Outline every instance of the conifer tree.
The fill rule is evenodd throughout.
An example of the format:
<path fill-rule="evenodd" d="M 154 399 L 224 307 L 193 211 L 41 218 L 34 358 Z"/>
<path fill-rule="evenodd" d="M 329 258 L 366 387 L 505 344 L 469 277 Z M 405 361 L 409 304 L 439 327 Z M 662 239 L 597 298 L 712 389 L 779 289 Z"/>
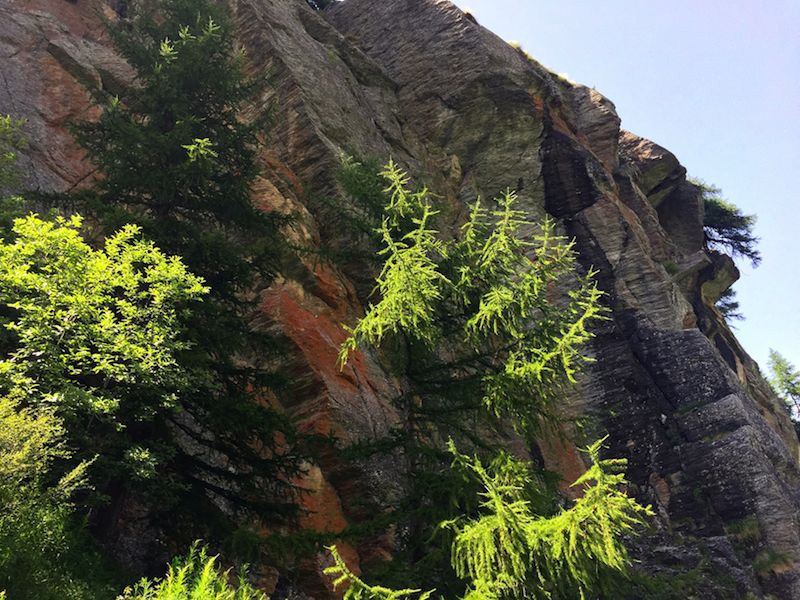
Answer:
<path fill-rule="evenodd" d="M 704 215 L 703 223 L 706 243 L 712 250 L 718 250 L 728 252 L 735 258 L 743 257 L 748 259 L 754 267 L 758 266 L 761 260 L 761 255 L 757 248 L 758 240 L 753 231 L 756 220 L 755 215 L 744 215 L 739 208 L 722 197 L 720 188 L 695 179 L 690 180 L 700 191 L 703 203 Z"/>
<path fill-rule="evenodd" d="M 173 434 L 173 458 L 161 476 L 176 481 L 185 515 L 209 498 L 237 509 L 256 510 L 260 516 L 272 519 L 290 518 L 296 511 L 292 478 L 300 473 L 305 456 L 296 451 L 297 432 L 287 417 L 265 406 L 283 380 L 272 368 L 280 349 L 277 339 L 255 330 L 251 323 L 258 309 L 256 291 L 270 284 L 287 253 L 279 229 L 287 220 L 253 206 L 250 196 L 259 169 L 257 152 L 270 114 L 250 110 L 258 104 L 262 81 L 245 76 L 245 54 L 236 48 L 233 25 L 224 4 L 208 0 L 136 0 L 128 4 L 127 17 L 109 29 L 117 50 L 135 70 L 135 84 L 107 102 L 99 121 L 76 124 L 74 133 L 98 171 L 93 188 L 71 195 L 67 206 L 79 209 L 86 217 L 85 227 L 96 240 L 132 222 L 163 251 L 180 256 L 192 272 L 203 278 L 210 291 L 205 301 L 185 319 L 188 344 L 177 357 L 188 375 L 186 383 L 173 397 L 180 410 L 167 417 Z M 115 487 L 131 487 L 118 480 Z"/>
<path fill-rule="evenodd" d="M 462 398 L 474 397 L 493 414 L 510 416 L 522 431 L 536 431 L 541 416 L 549 413 L 560 385 L 573 382 L 578 365 L 588 360 L 579 348 L 591 338 L 589 323 L 603 317 L 599 291 L 592 280 L 593 273 L 577 277 L 573 245 L 555 234 L 553 222 L 546 220 L 529 241 L 522 232 L 535 227 L 515 205 L 517 196 L 509 190 L 497 200 L 497 208 L 489 211 L 477 200 L 459 238 L 444 243 L 430 224 L 435 215 L 426 190 L 409 191 L 409 178 L 391 162 L 384 171 L 389 201 L 378 231 L 384 245 L 379 253 L 384 262 L 375 287 L 379 301 L 369 306 L 365 315 L 352 330 L 339 355 L 342 365 L 360 344 L 379 345 L 387 337 L 401 337 L 408 343 L 408 352 L 424 351 L 409 360 L 408 374 L 429 398 L 458 395 Z M 573 285 L 563 302 L 556 301 L 555 284 Z M 446 360 L 433 350 L 447 348 Z"/>
<path fill-rule="evenodd" d="M 724 292 L 716 302 L 716 307 L 725 319 L 730 322 L 743 320 L 745 318 L 739 310 L 739 303 L 736 297 L 736 291 L 732 288 L 730 288 Z"/>
<path fill-rule="evenodd" d="M 626 483 L 623 473 L 626 461 L 622 459 L 599 459 L 602 439 L 586 449 L 592 466 L 571 485 L 584 487 L 583 495 L 570 507 L 561 509 L 551 516 L 538 515 L 533 508 L 530 491 L 535 485 L 528 465 L 501 451 L 485 466 L 479 458 L 458 453 L 451 439 L 449 446 L 454 459 L 453 468 L 468 472 L 481 483 L 481 511 L 475 518 L 457 518 L 439 525 L 454 531 L 451 553 L 452 566 L 456 574 L 468 583 L 463 600 L 581 598 L 609 597 L 620 589 L 619 580 L 626 570 L 630 560 L 622 539 L 644 524 L 643 518 L 654 515 L 650 508 L 641 506 L 621 490 Z M 334 577 L 333 584 L 337 587 L 348 584 L 344 598 L 355 600 L 424 600 L 434 596 L 436 590 L 426 591 L 408 588 L 397 590 L 367 583 L 351 572 L 335 547 L 330 546 L 334 564 L 324 572 Z"/>
<path fill-rule="evenodd" d="M 361 346 L 385 347 L 409 381 L 412 389 L 398 399 L 406 427 L 395 435 L 407 458 L 411 481 L 409 528 L 412 536 L 429 539 L 407 558 L 414 565 L 404 574 L 418 584 L 435 584 L 441 593 L 454 594 L 459 590 L 435 563 L 427 574 L 425 564 L 436 552 L 431 539 L 449 539 L 430 526 L 430 519 L 463 511 L 461 516 L 445 517 L 451 535 L 454 572 L 473 587 L 466 592 L 473 598 L 522 597 L 540 588 L 542 598 L 556 589 L 583 594 L 589 585 L 601 585 L 601 574 L 624 572 L 628 560 L 620 538 L 648 511 L 620 492 L 622 462 L 599 460 L 599 443 L 590 449 L 594 465 L 577 484 L 588 484 L 585 498 L 563 514 L 547 499 L 550 491 L 541 473 L 501 452 L 487 468 L 452 449 L 460 465 L 474 476 L 465 478 L 455 469 L 441 468 L 426 478 L 421 460 L 442 460 L 434 441 L 449 432 L 490 454 L 492 445 L 484 436 L 498 417 L 510 423 L 531 442 L 545 419 L 558 419 L 556 400 L 564 386 L 574 381 L 579 366 L 590 359 L 580 349 L 591 337 L 590 323 L 604 316 L 592 274 L 577 276 L 573 245 L 557 235 L 552 221 L 535 227 L 517 207 L 515 194 L 506 191 L 491 210 L 476 202 L 459 236 L 445 242 L 433 227 L 434 211 L 425 187 L 412 192 L 409 177 L 390 162 L 382 173 L 387 182 L 385 215 L 377 228 L 382 266 L 375 285 L 376 297 L 341 348 L 341 365 Z M 363 598 L 405 597 L 414 591 L 372 587 L 354 583 Z M 476 506 L 467 498 L 477 490 L 485 500 Z M 353 582 L 339 563 L 332 573 Z M 505 551 L 505 557 L 493 562 L 489 555 Z M 587 538 L 576 541 L 580 529 L 587 528 Z M 393 583 L 408 585 L 402 574 Z M 568 291 L 560 298 L 558 287 Z"/>
<path fill-rule="evenodd" d="M 769 361 L 768 365 L 772 375 L 770 382 L 773 388 L 781 399 L 783 399 L 789 410 L 793 421 L 796 423 L 800 422 L 800 370 L 796 369 L 792 363 L 775 350 L 770 349 L 769 354 Z"/>

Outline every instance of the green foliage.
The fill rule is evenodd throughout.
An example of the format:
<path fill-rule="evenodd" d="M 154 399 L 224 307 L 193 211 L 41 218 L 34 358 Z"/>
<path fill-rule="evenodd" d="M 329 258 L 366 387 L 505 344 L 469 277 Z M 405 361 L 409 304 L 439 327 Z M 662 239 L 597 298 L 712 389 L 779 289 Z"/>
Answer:
<path fill-rule="evenodd" d="M 151 243 L 141 239 L 137 226 L 128 226 L 106 240 L 103 250 L 92 250 L 80 236 L 80 217 L 49 222 L 31 216 L 15 221 L 13 240 L 0 245 L 0 312 L 5 330 L 10 334 L 0 359 L 0 390 L 16 402 L 54 412 L 67 426 L 67 439 L 81 462 L 99 455 L 94 469 L 108 478 L 109 471 L 122 470 L 125 478 L 152 479 L 163 448 L 165 434 L 142 442 L 141 431 L 149 427 L 163 428 L 162 419 L 175 409 L 175 396 L 187 385 L 187 376 L 175 357 L 188 347 L 182 323 L 187 310 L 207 292 L 200 279 L 189 273 L 179 258 L 165 256 Z"/>
<path fill-rule="evenodd" d="M 25 145 L 25 140 L 21 132 L 25 121 L 14 119 L 9 115 L 0 115 L 0 191 L 3 191 L 9 186 L 15 182 L 18 174 L 16 169 L 17 155 L 17 150 Z"/>
<path fill-rule="evenodd" d="M 590 323 L 604 317 L 593 273 L 578 277 L 573 246 L 555 233 L 555 225 L 549 221 L 535 227 L 516 206 L 516 195 L 508 190 L 490 210 L 477 201 L 458 237 L 444 242 L 432 224 L 434 216 L 427 189 L 409 190 L 409 177 L 390 162 L 382 173 L 387 182 L 385 211 L 378 229 L 383 263 L 375 289 L 378 300 L 370 305 L 341 348 L 340 362 L 343 367 L 358 346 L 386 344 L 406 358 L 405 374 L 414 388 L 400 399 L 405 429 L 396 433 L 409 466 L 411 486 L 409 530 L 420 539 L 428 536 L 428 545 L 419 544 L 409 572 L 419 580 L 418 566 L 438 550 L 431 543 L 437 534 L 419 522 L 446 501 L 452 517 L 443 520 L 450 534 L 453 571 L 468 584 L 467 598 L 551 597 L 585 597 L 590 589 L 607 589 L 630 562 L 622 540 L 650 512 L 622 493 L 624 460 L 599 460 L 600 442 L 588 449 L 593 465 L 574 485 L 585 486 L 584 495 L 570 510 L 554 510 L 551 503 L 543 502 L 544 481 L 525 464 L 500 451 L 488 465 L 455 452 L 454 469 L 425 472 L 438 458 L 434 442 L 447 423 L 485 453 L 492 447 L 480 438 L 488 417 L 506 417 L 524 435 L 537 433 L 543 417 L 556 417 L 553 403 L 563 385 L 574 382 L 578 367 L 589 359 L 580 349 L 591 338 Z M 355 586 L 354 594 L 379 598 L 420 592 L 372 587 L 357 579 L 338 561 L 332 573 Z M 464 498 L 475 481 L 482 501 L 476 507 Z M 429 483 L 437 475 L 451 490 L 443 491 Z M 441 573 L 435 575 L 451 595 L 455 589 Z M 464 410 L 472 410 L 474 421 L 464 419 Z"/>
<path fill-rule="evenodd" d="M 231 583 L 232 578 L 230 570 L 223 570 L 217 565 L 218 556 L 208 556 L 206 549 L 195 543 L 191 548 L 185 558 L 173 561 L 163 579 L 154 581 L 143 579 L 133 587 L 125 590 L 118 600 L 267 600 L 267 596 L 254 588 L 246 581 L 246 570 L 242 570 L 235 585 Z"/>
<path fill-rule="evenodd" d="M 654 514 L 650 509 L 641 506 L 621 491 L 626 482 L 622 472 L 627 461 L 621 459 L 599 459 L 602 439 L 586 449 L 593 464 L 572 486 L 583 486 L 583 494 L 572 507 L 547 518 L 533 513 L 526 491 L 532 484 L 527 465 L 504 453 L 498 454 L 486 468 L 479 459 L 459 454 L 451 442 L 451 449 L 460 465 L 473 471 L 484 486 L 481 517 L 473 520 L 449 522 L 444 525 L 457 529 L 452 552 L 453 566 L 458 575 L 470 581 L 470 590 L 466 597 L 474 599 L 532 597 L 549 599 L 554 592 L 559 597 L 587 597 L 607 589 L 628 566 L 629 558 L 621 539 L 643 523 L 642 516 Z"/>
<path fill-rule="evenodd" d="M 369 585 L 350 571 L 335 546 L 329 546 L 328 549 L 334 561 L 334 565 L 325 568 L 323 572 L 333 578 L 333 585 L 336 590 L 345 584 L 347 585 L 343 595 L 343 600 L 428 600 L 433 592 L 423 592 L 417 589 L 408 589 L 396 590 L 376 585 Z"/>
<path fill-rule="evenodd" d="M 549 402 L 563 382 L 573 382 L 577 366 L 589 359 L 578 350 L 591 337 L 588 324 L 601 317 L 600 292 L 592 281 L 593 273 L 576 278 L 573 245 L 554 233 L 554 224 L 546 220 L 530 242 L 523 236 L 534 227 L 515 206 L 517 196 L 510 190 L 497 200 L 498 209 L 488 210 L 476 201 L 460 238 L 444 243 L 430 224 L 434 215 L 426 188 L 413 193 L 407 188 L 409 177 L 390 162 L 382 174 L 388 182 L 389 200 L 379 232 L 384 245 L 379 254 L 385 261 L 377 282 L 378 303 L 371 304 L 342 347 L 339 360 L 344 366 L 351 352 L 362 344 L 379 345 L 386 336 L 402 337 L 411 344 L 431 350 L 446 348 L 452 359 L 440 362 L 433 351 L 421 360 L 416 356 L 410 374 L 432 394 L 457 388 L 462 396 L 465 386 L 471 387 L 492 413 L 509 415 L 521 430 L 535 430 L 539 415 L 548 412 Z M 573 286 L 563 301 L 556 300 L 556 285 Z"/>
<path fill-rule="evenodd" d="M 386 220 L 381 230 L 386 246 L 378 253 L 385 258 L 383 269 L 377 280 L 380 296 L 379 302 L 370 308 L 354 329 L 349 329 L 350 335 L 340 353 L 340 365 L 345 366 L 351 351 L 361 343 L 378 344 L 386 333 L 413 332 L 417 339 L 432 344 L 436 335 L 434 322 L 436 305 L 442 298 L 442 287 L 450 283 L 439 271 L 432 257 L 443 252 L 443 244 L 435 237 L 436 231 L 429 229 L 429 221 L 434 212 L 426 204 L 419 217 L 413 220 L 417 227 L 397 241 L 393 239 Z"/>
<path fill-rule="evenodd" d="M 232 299 L 236 292 L 248 290 L 256 275 L 269 278 L 275 272 L 277 221 L 250 203 L 250 190 L 258 172 L 257 161 L 258 135 L 265 126 L 265 115 L 244 124 L 238 116 L 258 91 L 258 85 L 244 76 L 244 55 L 234 50 L 233 28 L 225 9 L 207 0 L 140 0 L 132 3 L 127 25 L 110 29 L 115 46 L 136 71 L 138 85 L 108 103 L 99 121 L 82 123 L 75 127 L 76 137 L 102 175 L 95 190 L 72 199 L 107 232 L 133 221 L 164 250 L 181 256 L 193 271 L 204 277 L 217 297 Z"/>
<path fill-rule="evenodd" d="M 736 291 L 730 288 L 724 292 L 716 302 L 716 306 L 722 316 L 728 321 L 740 321 L 744 319 L 744 317 L 740 311 L 739 313 L 739 303 L 736 299 Z"/>
<path fill-rule="evenodd" d="M 729 252 L 734 258 L 741 257 L 748 258 L 753 266 L 758 266 L 761 260 L 760 253 L 757 249 L 758 238 L 754 235 L 753 230 L 756 220 L 755 215 L 744 215 L 739 208 L 724 199 L 719 188 L 705 183 L 699 180 L 690 180 L 701 192 L 704 209 L 704 227 L 706 242 L 711 249 Z"/>
<path fill-rule="evenodd" d="M 12 193 L 18 178 L 18 174 L 16 166 L 17 160 L 17 151 L 25 146 L 25 140 L 21 133 L 24 121 L 14 119 L 7 115 L 0 115 L 0 239 L 4 239 L 10 231 L 14 219 L 22 215 L 22 198 Z"/>
<path fill-rule="evenodd" d="M 599 459 L 602 439 L 586 449 L 593 464 L 572 486 L 583 486 L 583 495 L 569 509 L 561 509 L 553 516 L 540 516 L 533 509 L 530 493 L 536 486 L 527 464 L 501 451 L 486 467 L 478 458 L 459 454 L 451 440 L 449 449 L 454 456 L 454 469 L 469 471 L 482 485 L 480 515 L 473 519 L 462 518 L 445 522 L 440 526 L 454 530 L 451 558 L 455 573 L 469 583 L 464 599 L 487 600 L 506 598 L 588 598 L 612 592 L 617 587 L 619 576 L 625 574 L 630 560 L 622 539 L 644 523 L 643 518 L 653 514 L 650 508 L 641 506 L 622 491 L 626 483 L 622 472 L 627 461 L 620 459 Z M 362 599 L 429 598 L 433 592 L 422 593 L 419 589 L 396 590 L 367 584 L 350 571 L 334 547 L 329 547 L 335 563 L 323 572 L 334 577 L 334 587 L 348 583 L 345 599 Z"/>
<path fill-rule="evenodd" d="M 800 370 L 796 369 L 793 364 L 775 350 L 770 349 L 769 353 L 768 364 L 772 377 L 768 380 L 779 397 L 785 402 L 793 421 L 797 422 L 800 421 Z"/>
<path fill-rule="evenodd" d="M 784 569 L 793 564 L 791 557 L 785 553 L 779 552 L 771 549 L 760 552 L 753 561 L 753 570 L 761 577 L 765 577 L 778 571 L 778 569 Z"/>
<path fill-rule="evenodd" d="M 202 499 L 223 497 L 234 508 L 257 509 L 263 517 L 290 518 L 296 511 L 291 481 L 302 469 L 305 455 L 296 450 L 298 435 L 289 418 L 266 407 L 262 400 L 277 390 L 284 381 L 273 369 L 282 349 L 275 338 L 253 330 L 259 291 L 268 285 L 288 256 L 280 229 L 289 220 L 253 205 L 250 195 L 259 172 L 259 142 L 270 119 L 267 111 L 259 113 L 251 107 L 264 105 L 260 95 L 262 82 L 245 76 L 245 58 L 235 42 L 234 27 L 226 6 L 212 0 L 137 0 L 129 4 L 126 20 L 108 27 L 116 49 L 135 70 L 136 84 L 108 101 L 99 120 L 75 125 L 75 136 L 98 171 L 94 189 L 72 194 L 67 203 L 86 215 L 85 227 L 96 240 L 131 222 L 164 251 L 177 256 L 210 287 L 208 297 L 187 316 L 184 347 L 176 358 L 188 378 L 178 391 L 166 384 L 161 394 L 180 410 L 160 425 L 173 433 L 167 449 L 172 458 L 159 466 L 160 479 L 175 482 L 184 515 L 201 508 Z M 162 437 L 154 419 L 136 432 L 142 448 L 131 447 L 127 457 L 137 478 L 156 472 L 152 446 Z M 131 491 L 127 480 L 117 480 L 117 488 Z"/>
<path fill-rule="evenodd" d="M 98 566 L 90 545 L 81 535 L 73 517 L 72 496 L 85 486 L 87 463 L 81 463 L 59 477 L 52 477 L 53 464 L 69 458 L 69 453 L 63 438 L 65 431 L 50 409 L 38 410 L 20 407 L 16 401 L 8 397 L 0 397 L 0 506 L 4 507 L 0 513 L 0 587 L 16 599 L 58 600 L 108 597 L 108 591 L 92 570 Z"/>
<path fill-rule="evenodd" d="M 385 181 L 381 174 L 383 169 L 377 160 L 371 159 L 358 159 L 352 156 L 344 155 L 339 169 L 337 173 L 337 180 L 344 193 L 344 201 L 338 204 L 338 208 L 346 214 L 345 221 L 367 235 L 374 236 L 376 227 L 380 223 L 388 198 Z"/>

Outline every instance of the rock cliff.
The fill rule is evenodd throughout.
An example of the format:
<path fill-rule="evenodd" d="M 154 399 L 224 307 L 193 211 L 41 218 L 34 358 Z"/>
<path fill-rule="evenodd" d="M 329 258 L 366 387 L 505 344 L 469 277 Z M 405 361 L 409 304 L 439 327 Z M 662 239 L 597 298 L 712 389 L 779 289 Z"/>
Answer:
<path fill-rule="evenodd" d="M 609 454 L 629 459 L 630 492 L 657 511 L 655 526 L 635 544 L 641 568 L 711 598 L 800 598 L 800 474 L 797 439 L 788 416 L 712 304 L 738 275 L 730 259 L 704 249 L 700 192 L 685 179 L 685 170 L 668 150 L 622 129 L 613 104 L 596 91 L 560 78 L 470 19 L 447 0 L 348 0 L 315 13 L 304 0 L 230 0 L 253 72 L 269 71 L 272 77 L 263 102 L 274 102 L 278 115 L 263 155 L 263 172 L 253 200 L 302 216 L 292 235 L 311 246 L 337 234 L 327 230 L 310 197 L 336 193 L 335 171 L 343 151 L 385 159 L 391 156 L 435 190 L 457 224 L 467 203 L 509 187 L 517 190 L 524 207 L 537 217 L 551 214 L 576 241 L 582 265 L 596 268 L 612 317 L 598 327 L 592 350 L 595 359 L 566 403 L 565 414 L 583 419 L 584 433 L 565 425 L 566 438 L 543 439 L 538 450 L 547 466 L 571 480 L 584 468 L 575 446 L 589 437 L 609 434 Z M 25 118 L 30 144 L 21 161 L 28 186 L 46 191 L 61 191 L 85 184 L 93 174 L 66 128 L 69 121 L 94 117 L 98 112 L 88 88 L 112 93 L 132 76 L 129 69 L 110 49 L 100 20 L 116 18 L 122 4 L 93 0 L 5 0 L 0 6 L 0 113 Z M 332 267 L 308 259 L 302 269 L 262 292 L 264 319 L 292 340 L 292 387 L 283 406 L 307 429 L 353 441 L 381 437 L 398 418 L 391 400 L 401 385 L 374 354 L 360 352 L 343 372 L 336 365 L 337 348 L 346 336 L 341 323 L 352 323 L 362 310 L 358 284 Z M 391 503 L 398 465 L 378 458 L 354 470 L 330 453 L 308 471 L 305 526 L 332 533 L 365 520 L 367 512 Z M 388 534 L 344 549 L 351 565 L 392 551 Z M 318 598 L 330 595 L 323 581 L 310 579 L 304 590 Z M 136 528 L 133 508 L 119 543 Z"/>

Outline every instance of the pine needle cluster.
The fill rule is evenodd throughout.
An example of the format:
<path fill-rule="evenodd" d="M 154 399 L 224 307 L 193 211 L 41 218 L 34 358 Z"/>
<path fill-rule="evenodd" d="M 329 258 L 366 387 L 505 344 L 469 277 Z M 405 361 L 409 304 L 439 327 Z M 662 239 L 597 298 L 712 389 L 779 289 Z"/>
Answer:
<path fill-rule="evenodd" d="M 133 587 L 125 590 L 118 600 L 267 600 L 267 596 L 250 585 L 246 579 L 246 569 L 242 569 L 238 578 L 234 579 L 230 569 L 224 570 L 219 566 L 217 556 L 209 556 L 206 549 L 195 543 L 190 549 L 186 557 L 175 560 L 169 567 L 166 576 L 160 580 L 143 579 Z"/>
<path fill-rule="evenodd" d="M 754 268 L 761 263 L 761 255 L 757 248 L 759 238 L 755 236 L 754 229 L 756 222 L 756 215 L 744 215 L 740 208 L 723 198 L 721 189 L 697 179 L 690 179 L 691 183 L 699 189 L 703 203 L 704 215 L 703 222 L 706 243 L 710 249 L 729 253 L 735 258 L 745 258 L 749 260 Z"/>
<path fill-rule="evenodd" d="M 334 565 L 324 568 L 323 573 L 333 578 L 332 583 L 335 590 L 345 586 L 342 600 L 428 600 L 433 592 L 424 592 L 418 589 L 408 589 L 396 590 L 378 585 L 369 585 L 351 571 L 335 546 L 329 546 L 327 549 L 334 561 Z"/>
<path fill-rule="evenodd" d="M 258 314 L 258 290 L 268 286 L 290 256 L 281 228 L 291 220 L 252 202 L 253 186 L 260 173 L 259 152 L 271 117 L 260 97 L 266 78 L 248 76 L 244 53 L 235 38 L 235 29 L 228 7 L 212 0 L 131 0 L 125 19 L 108 27 L 115 48 L 134 70 L 135 82 L 109 99 L 102 90 L 93 90 L 104 108 L 98 120 L 74 125 L 75 137 L 99 172 L 91 187 L 54 200 L 60 207 L 81 212 L 88 237 L 97 244 L 127 224 L 134 224 L 163 251 L 180 257 L 192 273 L 202 277 L 209 290 L 204 301 L 183 320 L 189 345 L 177 357 L 188 378 L 180 390 L 164 389 L 179 409 L 168 418 L 172 439 L 159 439 L 174 458 L 163 466 L 162 475 L 178 483 L 173 504 L 155 503 L 162 508 L 182 501 L 182 513 L 193 511 L 208 498 L 224 499 L 234 510 L 255 511 L 265 519 L 291 519 L 297 512 L 295 489 L 289 482 L 302 471 L 307 452 L 297 450 L 299 435 L 289 417 L 265 406 L 264 397 L 274 397 L 285 381 L 279 370 L 280 340 L 252 326 Z M 128 490 L 124 481 L 115 481 L 116 488 Z M 148 430 L 140 435 L 152 444 Z"/>
<path fill-rule="evenodd" d="M 591 467 L 571 485 L 583 487 L 583 494 L 569 509 L 562 509 L 552 516 L 541 516 L 532 511 L 527 491 L 532 483 L 527 465 L 501 452 L 485 467 L 479 459 L 459 454 L 451 441 L 451 450 L 460 466 L 471 470 L 483 484 L 482 515 L 477 519 L 444 523 L 456 531 L 452 549 L 453 566 L 458 575 L 470 581 L 470 590 L 466 596 L 472 600 L 483 599 L 531 597 L 535 598 L 568 597 L 588 598 L 606 591 L 627 568 L 630 559 L 622 540 L 644 524 L 643 517 L 653 514 L 649 507 L 643 507 L 622 491 L 626 483 L 623 472 L 627 462 L 623 459 L 600 459 L 599 454 L 603 439 L 585 449 L 591 461 Z"/>
<path fill-rule="evenodd" d="M 501 451 L 486 465 L 478 458 L 459 453 L 451 440 L 450 451 L 454 457 L 453 468 L 469 471 L 481 484 L 481 515 L 473 519 L 460 518 L 441 523 L 440 527 L 454 530 L 451 552 L 452 566 L 456 574 L 469 584 L 462 600 L 536 599 L 605 597 L 616 589 L 630 561 L 623 539 L 645 523 L 643 518 L 654 515 L 650 507 L 643 507 L 624 493 L 626 460 L 620 459 L 601 459 L 599 455 L 603 439 L 586 448 L 592 466 L 571 485 L 583 487 L 583 494 L 570 508 L 562 508 L 553 516 L 536 515 L 529 493 L 536 483 L 532 480 L 529 465 Z M 367 583 L 350 571 L 335 547 L 329 549 L 335 564 L 324 571 L 333 577 L 335 588 L 347 584 L 344 599 L 363 600 L 428 599 L 435 591 L 422 592 L 419 588 L 397 590 Z"/>
<path fill-rule="evenodd" d="M 353 350 L 362 345 L 380 345 L 386 336 L 399 336 L 430 351 L 409 369 L 409 375 L 430 394 L 471 387 L 493 414 L 510 416 L 521 430 L 535 430 L 540 416 L 549 412 L 549 401 L 561 385 L 573 382 L 579 365 L 591 359 L 580 350 L 591 337 L 590 324 L 604 315 L 595 281 L 593 271 L 578 277 L 573 244 L 555 233 L 555 224 L 547 219 L 537 228 L 517 206 L 516 193 L 507 190 L 495 203 L 496 209 L 486 209 L 478 199 L 459 237 L 445 243 L 431 223 L 435 215 L 427 189 L 409 190 L 409 177 L 390 161 L 382 173 L 388 184 L 385 191 L 389 199 L 378 232 L 383 245 L 379 253 L 384 262 L 374 290 L 379 301 L 370 305 L 341 348 L 340 363 L 344 365 Z M 571 290 L 560 298 L 559 285 Z M 449 358 L 440 360 L 444 348 Z"/>

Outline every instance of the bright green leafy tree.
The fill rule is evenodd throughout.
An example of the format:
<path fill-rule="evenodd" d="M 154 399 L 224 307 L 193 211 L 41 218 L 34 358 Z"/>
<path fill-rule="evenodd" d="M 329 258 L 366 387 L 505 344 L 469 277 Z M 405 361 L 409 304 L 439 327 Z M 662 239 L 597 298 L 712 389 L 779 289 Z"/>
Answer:
<path fill-rule="evenodd" d="M 81 463 L 61 475 L 52 477 L 53 463 L 69 459 L 69 452 L 64 442 L 64 431 L 51 409 L 21 408 L 17 401 L 6 396 L 0 398 L 0 504 L 3 508 L 0 512 L 0 590 L 6 590 L 12 598 L 47 600 L 98 598 L 97 593 L 111 594 L 108 590 L 92 584 L 88 572 L 93 566 L 91 545 L 85 543 L 73 518 L 72 496 L 86 484 L 85 474 L 88 463 Z"/>
<path fill-rule="evenodd" d="M 165 417 L 175 412 L 177 396 L 188 383 L 188 375 L 178 362 L 177 355 L 189 347 L 183 324 L 188 310 L 207 292 L 201 280 L 190 273 L 178 258 L 166 256 L 151 243 L 140 238 L 138 227 L 130 225 L 107 239 L 102 250 L 92 250 L 80 235 L 81 218 L 75 217 L 49 222 L 33 216 L 16 220 L 11 241 L 0 245 L 0 312 L 4 329 L 9 333 L 0 361 L 0 391 L 14 402 L 54 413 L 65 424 L 67 441 L 78 462 L 97 459 L 91 470 L 101 492 L 111 480 L 148 481 L 163 489 L 169 482 L 153 480 L 171 451 Z"/>
<path fill-rule="evenodd" d="M 38 406 L 12 386 L 5 385 L 0 392 L 0 543 L 0 590 L 6 589 L 12 597 L 21 600 L 34 597 L 39 600 L 108 597 L 111 588 L 92 575 L 100 562 L 90 543 L 84 536 L 74 514 L 73 499 L 76 493 L 85 493 L 87 462 L 73 461 L 65 439 L 65 432 L 53 406 Z M 24 123 L 7 116 L 0 118 L 0 245 L 15 239 L 14 221 L 23 211 L 23 200 L 13 193 L 18 182 L 16 166 L 17 150 L 25 145 L 21 132 Z M 16 346 L 18 335 L 6 327 L 0 327 L 0 362 L 8 369 L 5 360 Z M 0 311 L 0 325 L 10 325 L 15 310 L 5 305 Z"/>

